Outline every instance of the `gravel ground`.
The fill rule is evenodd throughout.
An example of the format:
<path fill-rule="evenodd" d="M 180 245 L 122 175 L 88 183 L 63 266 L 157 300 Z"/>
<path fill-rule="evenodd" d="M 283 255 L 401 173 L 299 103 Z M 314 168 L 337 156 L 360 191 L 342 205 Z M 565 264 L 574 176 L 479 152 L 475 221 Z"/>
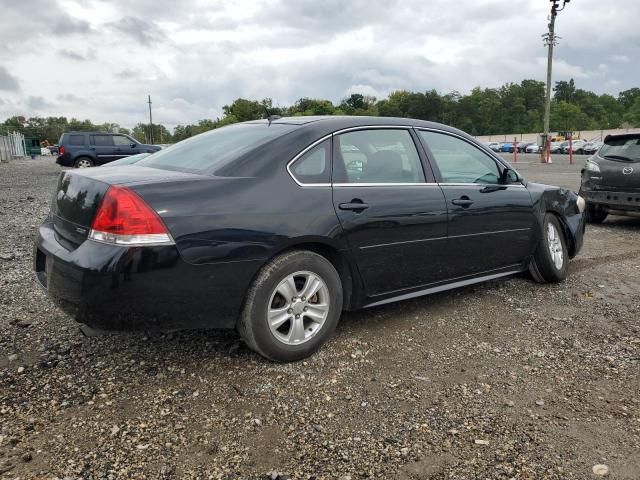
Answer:
<path fill-rule="evenodd" d="M 56 309 L 32 280 L 32 242 L 37 224 L 45 214 L 59 168 L 48 158 L 0 165 L 0 478 L 118 478 L 327 479 L 392 478 L 404 480 L 431 479 L 520 479 L 591 478 L 640 479 L 640 323 L 639 319 L 640 218 L 611 218 L 601 226 L 589 226 L 584 250 L 571 265 L 570 279 L 559 285 L 537 285 L 524 276 L 345 315 L 333 340 L 309 361 L 285 365 L 273 364 L 252 353 L 230 332 L 202 331 L 168 334 L 118 334 L 89 338 L 82 336 L 73 320 Z M 576 187 L 579 166 L 542 166 L 522 156 L 517 168 L 529 177 Z"/>

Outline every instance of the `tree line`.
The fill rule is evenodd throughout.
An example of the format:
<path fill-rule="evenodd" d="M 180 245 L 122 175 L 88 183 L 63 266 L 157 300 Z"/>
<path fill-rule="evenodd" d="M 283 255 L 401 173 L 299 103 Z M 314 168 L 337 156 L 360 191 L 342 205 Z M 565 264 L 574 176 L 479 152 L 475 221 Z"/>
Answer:
<path fill-rule="evenodd" d="M 130 134 L 140 142 L 172 143 L 215 128 L 234 123 L 264 118 L 268 115 L 295 116 L 324 115 L 396 116 L 435 121 L 456 127 L 473 135 L 485 135 L 542 132 L 546 84 L 536 80 L 527 79 L 519 83 L 508 83 L 498 88 L 474 88 L 467 96 L 455 91 L 443 95 L 433 89 L 424 92 L 396 91 L 380 101 L 374 97 L 355 93 L 336 104 L 326 99 L 302 98 L 289 106 L 274 106 L 271 99 L 253 100 L 240 98 L 223 107 L 223 116 L 216 119 L 204 119 L 194 124 L 177 125 L 171 133 L 164 125 L 154 123 L 152 132 L 148 123 L 139 123 L 130 130 L 114 123 L 94 124 L 89 120 L 68 119 L 64 117 L 13 117 L 0 124 L 0 131 L 14 129 L 33 134 L 56 144 L 62 132 L 98 130 Z M 616 96 L 596 93 L 576 87 L 574 79 L 567 81 L 556 81 L 553 90 L 550 125 L 552 131 L 573 131 L 640 127 L 640 87 L 622 91 Z"/>

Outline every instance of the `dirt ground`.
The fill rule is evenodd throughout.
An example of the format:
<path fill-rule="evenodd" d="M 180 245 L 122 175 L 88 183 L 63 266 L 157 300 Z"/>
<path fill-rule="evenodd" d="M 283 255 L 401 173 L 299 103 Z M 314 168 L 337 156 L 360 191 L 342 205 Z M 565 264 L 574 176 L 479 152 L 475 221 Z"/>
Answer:
<path fill-rule="evenodd" d="M 35 229 L 46 213 L 59 168 L 51 158 L 0 163 L 0 478 L 125 478 L 320 479 L 598 479 L 592 468 L 604 463 L 611 479 L 640 479 L 640 218 L 611 217 L 602 226 L 588 226 L 584 250 L 571 264 L 569 280 L 557 285 L 536 285 L 525 275 L 446 293 L 344 315 L 334 338 L 317 355 L 304 362 L 285 365 L 270 363 L 248 350 L 231 332 L 201 331 L 167 334 L 116 334 L 86 339 L 72 320 L 54 307 L 33 280 L 31 268 Z M 578 188 L 580 164 L 570 166 L 559 156 L 553 165 L 539 165 L 534 156 L 520 156 L 517 167 L 528 179 Z"/>

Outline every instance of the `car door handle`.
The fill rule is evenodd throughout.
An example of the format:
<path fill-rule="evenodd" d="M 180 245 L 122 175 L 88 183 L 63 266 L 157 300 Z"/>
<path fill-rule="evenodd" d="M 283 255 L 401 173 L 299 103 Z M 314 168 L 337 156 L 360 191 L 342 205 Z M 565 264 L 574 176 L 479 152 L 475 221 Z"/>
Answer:
<path fill-rule="evenodd" d="M 460 197 L 462 198 L 452 200 L 452 204 L 459 206 L 461 206 L 464 208 L 468 207 L 474 203 L 473 200 L 469 199 L 469 197 L 465 196 Z"/>
<path fill-rule="evenodd" d="M 350 202 L 344 203 L 340 203 L 338 206 L 340 210 L 350 210 L 359 213 L 369 207 L 369 205 L 365 203 L 358 199 L 355 199 Z"/>

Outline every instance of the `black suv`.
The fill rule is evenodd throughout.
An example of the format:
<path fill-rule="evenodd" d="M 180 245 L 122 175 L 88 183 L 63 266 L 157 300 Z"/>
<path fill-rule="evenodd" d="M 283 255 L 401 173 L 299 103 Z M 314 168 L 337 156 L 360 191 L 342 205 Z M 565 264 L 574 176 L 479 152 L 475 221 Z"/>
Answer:
<path fill-rule="evenodd" d="M 580 194 L 587 201 L 587 221 L 594 223 L 602 223 L 609 213 L 623 214 L 630 212 L 640 212 L 640 133 L 608 135 L 597 153 L 588 159 L 582 171 Z"/>
<path fill-rule="evenodd" d="M 79 168 L 84 168 L 107 163 L 122 158 L 141 153 L 152 153 L 161 149 L 157 146 L 142 144 L 128 135 L 98 132 L 70 132 L 62 134 L 59 140 L 59 155 L 56 162 L 63 166 Z"/>

